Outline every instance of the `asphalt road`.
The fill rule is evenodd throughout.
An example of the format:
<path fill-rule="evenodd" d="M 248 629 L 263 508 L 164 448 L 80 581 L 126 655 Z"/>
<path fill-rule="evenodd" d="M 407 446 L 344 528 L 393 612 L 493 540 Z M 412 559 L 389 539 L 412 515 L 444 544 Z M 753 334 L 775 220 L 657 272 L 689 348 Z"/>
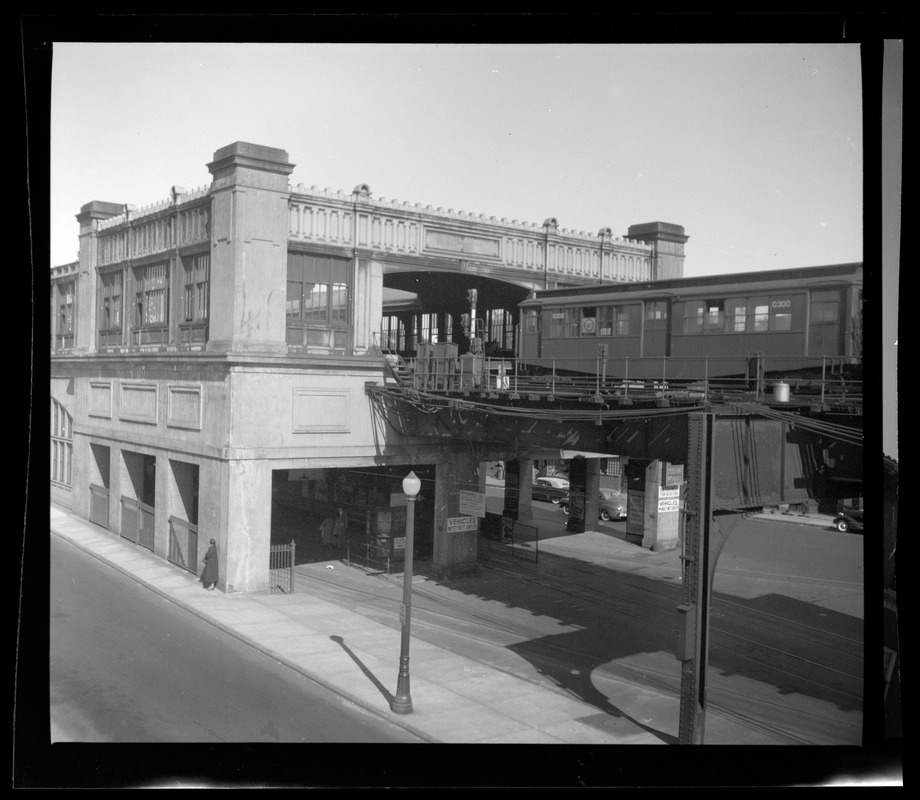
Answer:
<path fill-rule="evenodd" d="M 53 742 L 130 742 L 363 743 L 418 742 L 416 737 L 345 702 L 341 698 L 195 616 L 56 537 L 51 536 L 50 651 L 51 730 Z"/>

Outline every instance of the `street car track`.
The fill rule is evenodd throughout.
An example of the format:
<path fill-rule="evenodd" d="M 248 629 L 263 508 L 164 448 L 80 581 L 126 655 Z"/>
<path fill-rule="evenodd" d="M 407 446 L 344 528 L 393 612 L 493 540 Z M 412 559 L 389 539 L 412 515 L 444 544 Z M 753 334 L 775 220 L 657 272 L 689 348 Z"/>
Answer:
<path fill-rule="evenodd" d="M 832 701 L 842 707 L 859 708 L 862 701 L 862 641 L 729 601 L 719 601 L 719 609 L 727 608 L 738 615 L 730 619 L 714 617 L 711 625 L 710 668 L 723 669 L 727 659 L 750 665 L 750 673 L 776 687 L 796 687 L 797 693 L 806 688 L 809 695 Z M 471 609 L 468 604 L 448 600 L 419 587 L 413 589 L 415 623 L 431 631 L 436 631 L 451 642 L 449 648 L 462 655 L 469 651 L 462 642 L 466 641 L 507 650 L 508 644 L 503 637 L 539 642 L 540 660 L 562 666 L 573 659 L 588 663 L 597 661 L 597 654 L 554 643 L 545 628 L 508 620 L 507 615 Z M 639 629 L 656 628 L 660 633 L 672 627 L 675 606 L 673 586 L 659 592 L 644 586 L 639 589 L 625 581 L 620 584 L 630 594 L 615 599 L 591 589 L 541 576 L 539 584 L 560 594 L 564 609 L 572 607 L 572 600 L 604 617 L 613 612 L 628 615 Z M 373 602 L 360 604 L 366 609 L 374 608 L 383 621 L 391 616 L 394 626 L 397 616 L 387 612 L 399 601 L 396 596 L 347 587 L 320 579 L 330 592 L 352 605 L 356 593 Z M 771 644 L 769 638 L 781 635 L 785 641 L 810 642 L 819 634 L 835 646 L 822 650 L 823 663 L 787 647 Z M 719 702 L 719 714 L 752 723 L 729 702 Z M 762 729 L 784 737 L 791 742 L 805 742 L 796 735 L 764 724 Z M 754 627 L 748 636 L 731 630 L 733 622 Z M 382 585 L 400 586 L 402 581 L 381 574 Z M 671 678 L 664 691 L 680 695 Z M 618 672 L 616 662 L 603 667 Z M 636 679 L 648 685 L 647 674 Z M 736 697 L 746 702 L 750 699 L 739 693 Z"/>

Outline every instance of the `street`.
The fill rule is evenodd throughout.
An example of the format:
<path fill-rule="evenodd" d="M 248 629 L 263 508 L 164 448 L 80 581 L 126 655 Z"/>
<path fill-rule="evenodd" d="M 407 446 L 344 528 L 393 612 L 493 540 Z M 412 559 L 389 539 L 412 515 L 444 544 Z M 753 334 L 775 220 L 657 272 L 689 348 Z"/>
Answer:
<path fill-rule="evenodd" d="M 654 554 L 634 546 L 612 547 L 611 542 L 625 539 L 625 522 L 599 524 L 596 531 L 574 536 L 565 532 L 563 512 L 549 503 L 535 503 L 532 524 L 539 529 L 539 563 L 521 562 L 505 569 L 490 562 L 479 574 L 420 583 L 414 588 L 414 636 L 522 678 L 549 683 L 595 706 L 606 720 L 627 719 L 670 743 L 677 741 L 681 662 L 675 658 L 676 607 L 683 601 L 677 552 Z M 711 715 L 706 743 L 734 744 L 739 725 L 760 744 L 860 744 L 863 688 L 863 591 L 861 538 L 785 521 L 747 519 L 736 528 L 723 549 L 714 583 L 707 676 L 709 709 L 719 715 L 718 726 Z M 380 581 L 373 593 L 348 581 L 346 572 L 309 569 L 309 591 L 385 623 L 393 618 L 399 594 L 398 577 Z M 490 486 L 489 511 L 500 501 Z"/>
<path fill-rule="evenodd" d="M 349 704 L 331 692 L 190 613 L 53 535 L 50 553 L 50 685 L 52 742 L 241 742 L 284 743 L 301 742 L 418 742 L 416 737 Z"/>

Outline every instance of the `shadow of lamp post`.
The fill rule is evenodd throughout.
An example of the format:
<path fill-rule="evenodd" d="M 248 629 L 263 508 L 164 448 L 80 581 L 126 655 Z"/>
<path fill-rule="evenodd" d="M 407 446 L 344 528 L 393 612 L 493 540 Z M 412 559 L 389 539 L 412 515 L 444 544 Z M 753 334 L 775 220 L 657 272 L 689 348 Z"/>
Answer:
<path fill-rule="evenodd" d="M 404 557 L 403 590 L 403 599 L 400 611 L 401 623 L 401 644 L 398 680 L 396 693 L 390 705 L 392 711 L 399 714 L 408 714 L 413 710 L 410 689 L 409 656 L 409 645 L 411 614 L 411 602 L 414 538 L 414 504 L 421 487 L 421 480 L 412 471 L 403 479 L 402 486 L 407 499 L 406 534 Z"/>

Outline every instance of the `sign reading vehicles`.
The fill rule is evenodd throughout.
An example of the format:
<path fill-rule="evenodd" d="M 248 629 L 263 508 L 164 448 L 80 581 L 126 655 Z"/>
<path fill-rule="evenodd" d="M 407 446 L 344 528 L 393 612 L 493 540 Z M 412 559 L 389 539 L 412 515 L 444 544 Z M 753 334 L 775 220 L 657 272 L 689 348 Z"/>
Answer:
<path fill-rule="evenodd" d="M 479 525 L 477 517 L 468 516 L 466 517 L 456 517 L 447 519 L 447 533 L 453 533 L 467 531 L 477 531 Z"/>

